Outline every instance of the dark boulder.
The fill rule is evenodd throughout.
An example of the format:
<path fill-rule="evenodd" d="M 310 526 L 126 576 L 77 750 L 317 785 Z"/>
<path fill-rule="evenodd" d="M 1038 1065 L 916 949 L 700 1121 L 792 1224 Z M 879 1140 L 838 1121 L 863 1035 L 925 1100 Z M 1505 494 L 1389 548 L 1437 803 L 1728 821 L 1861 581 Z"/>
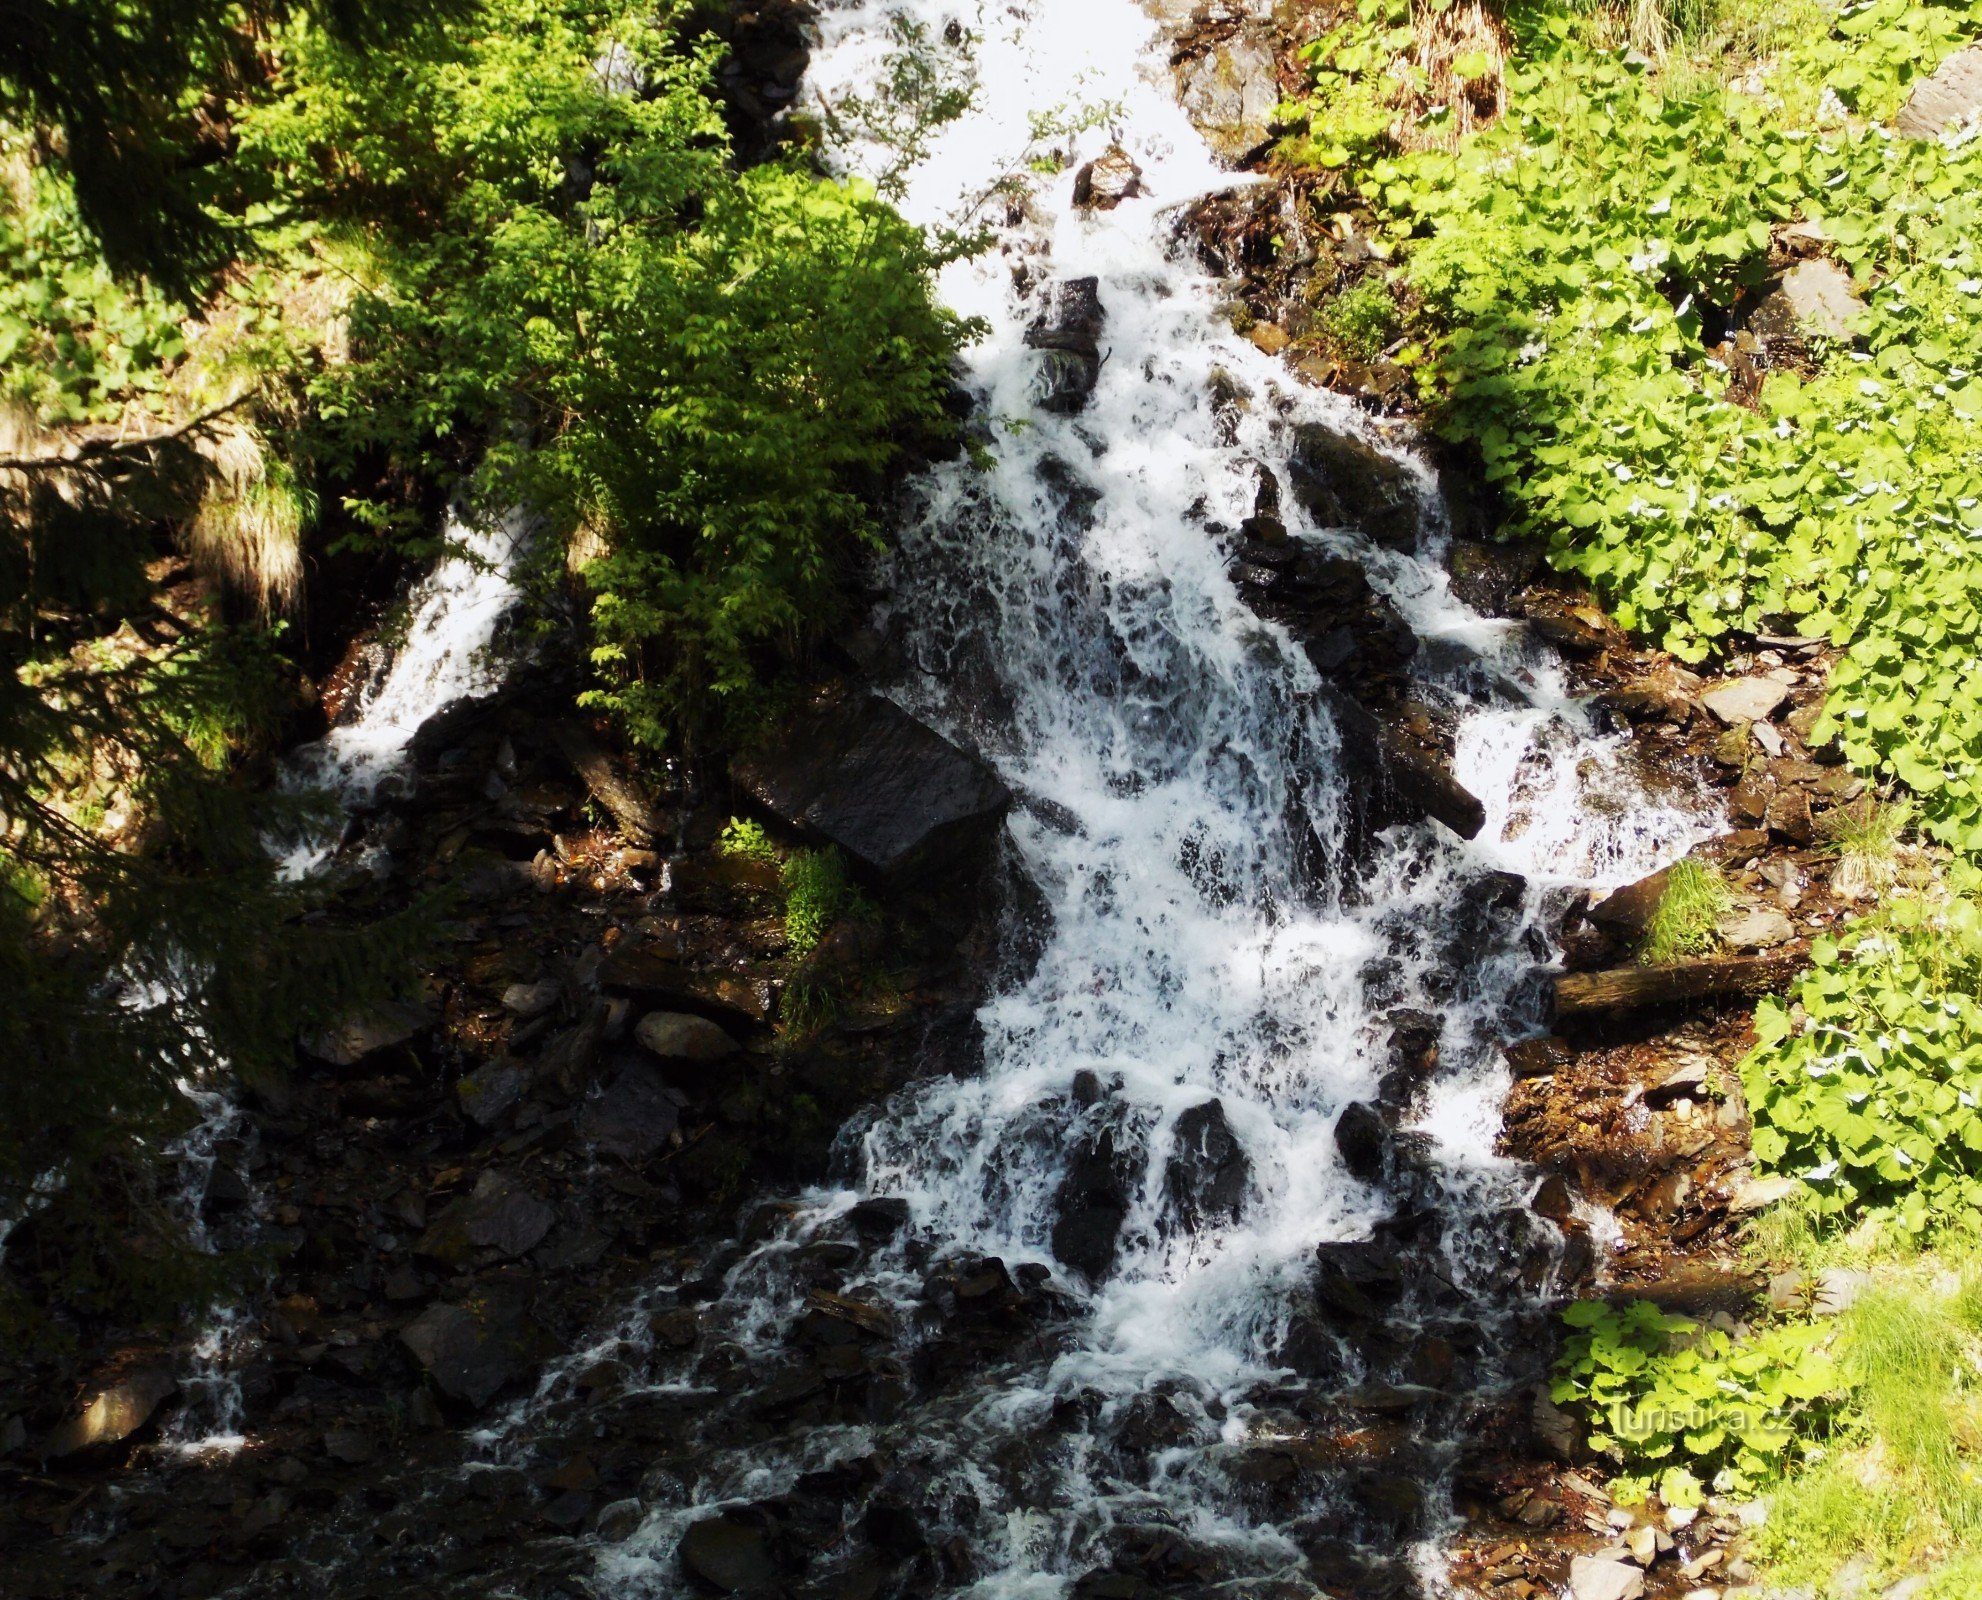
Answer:
<path fill-rule="evenodd" d="M 1287 467 L 1293 497 L 1320 526 L 1356 529 L 1378 544 L 1407 552 L 1415 549 L 1419 540 L 1422 512 L 1418 487 L 1409 469 L 1361 438 L 1318 423 L 1298 425 Z"/>
<path fill-rule="evenodd" d="M 148 1424 L 162 1403 L 179 1389 L 169 1364 L 165 1360 L 143 1355 L 124 1362 L 118 1370 L 94 1382 L 79 1411 L 55 1428 L 42 1447 L 45 1457 L 58 1460 L 106 1450 L 124 1443 Z"/>
<path fill-rule="evenodd" d="M 578 1121 L 579 1135 L 602 1152 L 629 1161 L 641 1161 L 666 1148 L 679 1130 L 680 1104 L 656 1067 L 637 1061 L 629 1064 L 603 1091 L 585 1104 Z"/>
<path fill-rule="evenodd" d="M 690 1524 L 679 1545 L 679 1558 L 685 1571 L 699 1583 L 716 1592 L 728 1594 L 747 1593 L 772 1589 L 779 1584 L 782 1568 L 777 1556 L 775 1532 L 768 1518 L 749 1509 L 726 1511 Z"/>
<path fill-rule="evenodd" d="M 440 1393 L 469 1406 L 480 1407 L 511 1382 L 521 1378 L 539 1359 L 543 1346 L 542 1336 L 518 1297 L 492 1292 L 462 1304 L 440 1303 L 429 1307 L 399 1335 Z"/>
<path fill-rule="evenodd" d="M 1131 1198 L 1129 1163 L 1118 1153 L 1114 1129 L 1105 1129 L 1083 1141 L 1076 1149 L 1057 1192 L 1051 1244 L 1055 1258 L 1096 1282 L 1104 1278 L 1113 1262 Z"/>
<path fill-rule="evenodd" d="M 1356 1101 L 1347 1105 L 1338 1117 L 1334 1132 L 1335 1142 L 1345 1169 L 1362 1182 L 1375 1183 L 1383 1177 L 1392 1149 L 1392 1134 L 1388 1122 L 1378 1108 L 1366 1102 Z"/>
<path fill-rule="evenodd" d="M 847 1214 L 847 1220 L 861 1240 L 869 1244 L 883 1244 L 899 1235 L 908 1225 L 911 1215 L 910 1203 L 902 1197 L 876 1197 L 857 1202 Z"/>
<path fill-rule="evenodd" d="M 993 835 L 1012 797 L 989 767 L 889 701 L 869 692 L 817 705 L 788 724 L 778 747 L 734 761 L 731 774 L 749 794 L 780 820 L 844 851 L 856 864 L 885 881 L 898 882 L 916 874 L 937 873 L 974 861 Z"/>
<path fill-rule="evenodd" d="M 420 1255 L 454 1265 L 465 1264 L 483 1250 L 508 1259 L 521 1256 L 541 1242 L 556 1220 L 555 1210 L 509 1176 L 491 1169 L 482 1174 L 471 1194 L 451 1204 L 422 1235 L 415 1248 Z"/>
<path fill-rule="evenodd" d="M 1442 1028 L 1437 1018 L 1411 1009 L 1392 1012 L 1385 1020 L 1389 1029 L 1386 1068 L 1379 1082 L 1377 1102 L 1380 1107 L 1395 1114 L 1407 1114 L 1418 1106 L 1424 1089 L 1438 1066 Z"/>
<path fill-rule="evenodd" d="M 1194 1229 L 1206 1222 L 1236 1221 L 1242 1210 L 1250 1178 L 1250 1163 L 1243 1146 L 1231 1129 L 1221 1101 L 1214 1099 L 1182 1112 L 1174 1127 L 1172 1152 L 1165 1169 L 1164 1191 L 1171 1210 L 1184 1227 Z"/>
<path fill-rule="evenodd" d="M 1350 1321 L 1367 1321 L 1378 1317 L 1403 1298 L 1406 1280 L 1393 1245 L 1375 1239 L 1360 1241 L 1328 1241 L 1317 1247 L 1314 1292 L 1317 1303 L 1327 1312 Z"/>

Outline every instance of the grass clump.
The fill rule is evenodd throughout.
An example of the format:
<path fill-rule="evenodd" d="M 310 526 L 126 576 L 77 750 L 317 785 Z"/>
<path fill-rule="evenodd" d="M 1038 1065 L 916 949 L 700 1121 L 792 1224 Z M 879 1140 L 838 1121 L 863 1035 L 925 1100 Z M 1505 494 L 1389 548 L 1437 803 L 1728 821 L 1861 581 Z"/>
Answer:
<path fill-rule="evenodd" d="M 1913 803 L 1904 800 L 1882 803 L 1869 794 L 1858 801 L 1828 813 L 1819 821 L 1819 830 L 1836 861 L 1831 887 L 1842 898 L 1853 900 L 1877 899 L 1898 883 L 1900 846 L 1917 813 Z"/>
<path fill-rule="evenodd" d="M 1718 925 L 1732 908 L 1732 897 L 1723 874 L 1714 865 L 1689 858 L 1674 863 L 1642 940 L 1638 959 L 1645 964 L 1659 964 L 1712 953 L 1719 947 Z"/>

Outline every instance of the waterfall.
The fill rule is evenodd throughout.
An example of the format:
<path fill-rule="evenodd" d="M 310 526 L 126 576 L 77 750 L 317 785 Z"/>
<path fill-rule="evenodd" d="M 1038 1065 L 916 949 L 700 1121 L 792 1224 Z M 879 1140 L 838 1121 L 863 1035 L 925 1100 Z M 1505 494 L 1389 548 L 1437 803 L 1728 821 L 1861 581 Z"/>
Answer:
<path fill-rule="evenodd" d="M 975 77 L 972 105 L 900 180 L 903 209 L 931 228 L 1002 213 L 993 246 L 946 269 L 943 296 L 990 329 L 967 357 L 983 452 L 922 476 L 898 531 L 887 618 L 909 666 L 891 692 L 992 762 L 1033 805 L 1013 818 L 1010 844 L 1047 908 L 1035 942 L 982 1011 L 982 1071 L 922 1082 L 842 1135 L 843 1186 L 806 1195 L 794 1216 L 731 1269 L 701 1319 L 724 1353 L 720 1371 L 658 1356 L 654 1394 L 699 1396 L 694 1480 L 650 1503 L 637 1533 L 599 1549 L 599 1590 L 620 1597 L 698 1593 L 681 1566 L 683 1537 L 727 1512 L 730 1561 L 804 1484 L 877 1474 L 882 1498 L 912 1505 L 929 1587 L 987 1597 L 1055 1596 L 1160 1539 L 1190 1583 L 1264 1594 L 1339 1555 L 1337 1534 L 1376 1553 L 1359 1594 L 1437 1566 L 1442 1497 L 1469 1399 L 1526 1372 L 1522 1243 L 1552 1233 L 1523 1209 L 1530 1180 L 1494 1152 L 1506 1079 L 1497 1044 L 1531 1029 L 1542 914 L 1552 894 L 1627 882 L 1681 853 L 1704 831 L 1687 807 L 1648 798 L 1569 693 L 1560 667 L 1517 626 L 1478 617 L 1454 599 L 1441 566 L 1444 516 L 1431 475 L 1345 399 L 1308 389 L 1230 329 L 1225 294 L 1178 239 L 1181 207 L 1231 185 L 1179 108 L 1148 16 L 1130 0 L 851 0 L 824 6 L 810 80 L 821 107 L 872 95 L 905 37 Z M 1387 829 L 1362 853 L 1348 847 L 1357 795 L 1319 673 L 1289 638 L 1241 602 L 1221 537 L 1251 514 L 1262 467 L 1284 478 L 1300 424 L 1358 437 L 1410 469 L 1420 504 L 1413 554 L 1288 511 L 1295 540 L 1355 558 L 1428 648 L 1413 692 L 1457 717 L 1456 775 L 1484 801 L 1488 824 L 1470 844 L 1432 823 Z M 817 1251 L 844 1250 L 877 1199 L 906 1205 L 907 1229 L 833 1282 L 891 1317 L 909 1379 L 862 1421 L 758 1423 L 720 1372 L 805 1373 L 790 1347 Z M 1309 1337 L 1317 1248 L 1410 1236 L 1420 1282 L 1365 1344 Z M 1352 1172 L 1336 1134 L 1346 1108 L 1376 1096 L 1399 1012 L 1432 1018 L 1440 1064 L 1382 1176 Z M 943 1264 L 985 1262 L 1067 1315 L 945 1383 L 960 1348 L 928 1309 L 962 1292 Z M 1054 284 L 1092 278 L 1105 319 L 1092 395 L 1075 415 L 1042 406 L 1055 354 L 1028 343 Z M 662 1283 L 486 1438 L 513 1443 L 601 1351 L 645 1352 L 650 1312 L 701 1298 L 689 1284 Z M 1142 193 L 1105 212 L 1075 208 L 1073 169 L 1114 142 L 1142 168 Z M 1360 1418 L 1379 1434 L 1402 1405 L 1412 1426 L 1388 1458 L 1329 1442 Z M 1070 160 L 1029 179 L 1043 127 Z M 852 145 L 834 157 L 880 176 L 888 152 Z M 1457 1376 L 1432 1380 L 1430 1351 L 1458 1344 Z M 1296 1492 L 1261 1474 L 1285 1458 L 1303 1475 Z"/>

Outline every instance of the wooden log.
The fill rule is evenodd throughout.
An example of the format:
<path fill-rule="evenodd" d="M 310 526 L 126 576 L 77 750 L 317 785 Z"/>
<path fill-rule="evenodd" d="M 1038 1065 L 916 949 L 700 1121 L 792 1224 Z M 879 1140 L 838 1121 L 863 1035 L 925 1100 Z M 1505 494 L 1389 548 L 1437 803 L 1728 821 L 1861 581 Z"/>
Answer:
<path fill-rule="evenodd" d="M 1800 943 L 1757 955 L 1717 957 L 1655 965 L 1640 965 L 1590 973 L 1567 973 L 1555 979 L 1555 1017 L 1567 1021 L 1612 1015 L 1653 1006 L 1677 1005 L 1710 1000 L 1755 997 L 1780 989 L 1810 963 L 1808 945 Z"/>
<path fill-rule="evenodd" d="M 649 844 L 663 829 L 648 799 L 611 758 L 582 728 L 566 721 L 551 726 L 551 739 L 596 800 L 614 818 L 627 842 L 637 845 Z"/>

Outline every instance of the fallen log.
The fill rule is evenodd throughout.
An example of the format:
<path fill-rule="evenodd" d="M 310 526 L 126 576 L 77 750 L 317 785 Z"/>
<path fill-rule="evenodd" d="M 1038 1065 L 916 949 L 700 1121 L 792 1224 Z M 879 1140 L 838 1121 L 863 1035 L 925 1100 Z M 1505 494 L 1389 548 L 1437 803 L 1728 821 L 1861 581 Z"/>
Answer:
<path fill-rule="evenodd" d="M 1648 1007 L 1719 999 L 1752 998 L 1780 989 L 1811 962 L 1806 942 L 1758 955 L 1716 957 L 1655 965 L 1640 965 L 1596 972 L 1561 974 L 1554 982 L 1554 1011 L 1558 1020 L 1569 1021 L 1615 1014 Z"/>
<path fill-rule="evenodd" d="M 554 743 L 597 802 L 614 818 L 628 842 L 637 845 L 649 844 L 663 829 L 662 822 L 645 796 L 616 763 L 584 730 L 568 722 L 554 724 L 549 731 Z"/>

